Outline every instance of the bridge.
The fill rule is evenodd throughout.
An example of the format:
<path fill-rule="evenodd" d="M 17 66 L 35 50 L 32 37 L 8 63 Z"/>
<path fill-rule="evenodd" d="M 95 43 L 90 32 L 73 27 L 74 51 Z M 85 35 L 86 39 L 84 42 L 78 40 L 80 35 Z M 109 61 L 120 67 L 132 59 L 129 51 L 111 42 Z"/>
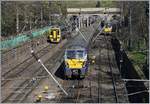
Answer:
<path fill-rule="evenodd" d="M 113 15 L 118 15 L 119 17 L 121 10 L 118 8 L 67 8 L 67 16 L 70 20 L 71 17 L 75 17 L 76 19 L 76 23 L 78 24 L 78 28 L 80 28 L 84 26 L 84 23 L 83 23 L 85 20 L 88 27 L 90 24 L 91 19 L 89 19 L 93 16 L 97 16 L 101 18 L 108 17 L 108 16 L 110 17 L 106 19 L 110 20 Z"/>

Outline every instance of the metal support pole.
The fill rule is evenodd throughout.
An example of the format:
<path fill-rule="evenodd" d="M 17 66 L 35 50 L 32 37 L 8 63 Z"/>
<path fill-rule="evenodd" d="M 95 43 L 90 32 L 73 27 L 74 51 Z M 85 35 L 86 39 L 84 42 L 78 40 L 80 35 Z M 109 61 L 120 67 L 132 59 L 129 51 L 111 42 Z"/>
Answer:
<path fill-rule="evenodd" d="M 89 25 L 89 18 L 87 16 L 87 28 Z"/>
<path fill-rule="evenodd" d="M 91 80 L 90 82 L 90 97 L 92 97 L 92 93 L 91 84 Z"/>
<path fill-rule="evenodd" d="M 76 27 L 76 31 L 80 33 L 80 34 L 87 43 L 88 43 L 88 41 L 79 29 L 80 28 Z M 71 24 L 67 21 L 66 19 L 66 23 Z"/>
<path fill-rule="evenodd" d="M 43 26 L 42 21 L 43 23 L 43 11 L 41 6 L 41 28 Z"/>
<path fill-rule="evenodd" d="M 17 4 L 16 6 L 16 29 L 17 35 L 19 32 L 19 12 Z"/>
<path fill-rule="evenodd" d="M 123 51 L 122 42 L 119 43 L 121 44 L 120 47 L 121 45 L 120 52 L 120 72 L 124 74 L 120 76 L 122 77 L 120 78 L 125 78 L 125 75 L 122 69 L 123 59 L 123 55 L 122 57 Z"/>
<path fill-rule="evenodd" d="M 59 85 L 59 83 L 54 77 L 51 73 L 50 71 L 49 73 L 49 71 L 46 67 L 41 60 L 41 59 L 38 58 L 35 54 L 33 50 L 31 50 L 31 53 L 35 58 L 42 66 L 49 75 L 55 82 L 64 93 L 68 96 L 68 94 L 62 87 L 60 83 Z"/>
<path fill-rule="evenodd" d="M 132 13 L 131 9 L 131 5 L 130 4 L 129 15 L 129 25 L 130 29 L 129 30 L 130 34 L 129 41 L 129 48 L 133 47 L 132 46 L 132 22 L 131 18 L 132 20 L 131 13 Z"/>
<path fill-rule="evenodd" d="M 79 28 L 78 26 L 79 30 L 81 26 L 80 20 L 81 20 L 80 15 L 79 14 L 78 23 Z"/>
<path fill-rule="evenodd" d="M 30 27 L 30 32 L 32 28 L 31 18 L 31 16 L 29 21 Z"/>

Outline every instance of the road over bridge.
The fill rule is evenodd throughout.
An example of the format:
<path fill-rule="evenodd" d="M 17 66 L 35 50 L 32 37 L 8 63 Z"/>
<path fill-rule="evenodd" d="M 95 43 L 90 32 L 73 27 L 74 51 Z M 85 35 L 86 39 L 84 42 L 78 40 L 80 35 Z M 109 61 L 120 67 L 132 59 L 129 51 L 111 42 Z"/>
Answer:
<path fill-rule="evenodd" d="M 91 18 L 94 16 L 96 17 L 103 18 L 107 17 L 107 20 L 110 20 L 111 19 L 113 15 L 117 15 L 120 16 L 120 14 L 121 10 L 118 8 L 67 8 L 67 15 L 69 20 L 71 17 L 75 17 L 76 18 L 75 21 L 78 25 L 76 26 L 79 28 L 83 27 L 86 21 L 87 26 L 89 26 L 91 22 Z"/>

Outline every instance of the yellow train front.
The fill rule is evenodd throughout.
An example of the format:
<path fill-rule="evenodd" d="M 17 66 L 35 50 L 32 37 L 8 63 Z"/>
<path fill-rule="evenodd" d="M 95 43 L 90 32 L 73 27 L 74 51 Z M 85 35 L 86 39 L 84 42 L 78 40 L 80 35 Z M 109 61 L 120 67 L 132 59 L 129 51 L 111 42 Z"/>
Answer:
<path fill-rule="evenodd" d="M 109 35 L 112 33 L 112 26 L 109 24 L 107 24 L 104 29 L 104 31 L 103 29 L 104 34 Z"/>
<path fill-rule="evenodd" d="M 70 48 L 65 50 L 65 54 L 64 58 L 65 64 L 64 72 L 66 79 L 71 78 L 84 78 L 88 69 L 87 56 L 87 50 L 85 48 L 77 47 L 79 48 L 70 49 Z"/>
<path fill-rule="evenodd" d="M 51 43 L 59 43 L 61 40 L 61 32 L 60 28 L 54 27 L 55 28 L 51 28 L 48 32 L 47 41 Z"/>

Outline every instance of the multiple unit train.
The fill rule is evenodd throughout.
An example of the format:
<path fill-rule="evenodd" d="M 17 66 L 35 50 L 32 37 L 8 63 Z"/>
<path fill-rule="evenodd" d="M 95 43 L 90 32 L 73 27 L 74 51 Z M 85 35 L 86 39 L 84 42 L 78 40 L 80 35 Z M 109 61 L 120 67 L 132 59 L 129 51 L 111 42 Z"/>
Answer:
<path fill-rule="evenodd" d="M 61 36 L 61 32 L 60 28 L 54 27 L 50 29 L 49 30 L 47 36 L 47 41 L 51 43 L 59 43 L 60 42 L 62 37 Z"/>
<path fill-rule="evenodd" d="M 70 36 L 70 29 L 69 31 L 70 27 L 68 26 L 69 27 L 63 26 L 59 26 L 61 27 L 55 26 L 53 27 L 51 27 L 47 33 L 47 42 L 52 43 L 58 43 L 63 39 L 71 37 Z"/>
<path fill-rule="evenodd" d="M 109 34 L 111 34 L 112 30 L 112 26 L 110 24 L 106 24 L 106 25 L 104 29 L 104 33 Z"/>
<path fill-rule="evenodd" d="M 88 54 L 86 48 L 82 47 L 84 46 L 78 45 L 73 45 L 69 47 L 65 50 L 64 60 L 65 62 L 64 74 L 66 78 L 66 79 L 74 77 L 80 78 L 84 78 L 87 72 L 88 68 Z"/>

